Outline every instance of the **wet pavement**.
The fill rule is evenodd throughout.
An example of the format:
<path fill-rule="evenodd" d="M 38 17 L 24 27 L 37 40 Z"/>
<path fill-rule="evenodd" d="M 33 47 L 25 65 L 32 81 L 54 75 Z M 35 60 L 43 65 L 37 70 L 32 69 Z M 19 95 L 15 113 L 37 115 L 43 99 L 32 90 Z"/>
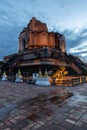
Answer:
<path fill-rule="evenodd" d="M 19 83 L 7 82 L 9 81 L 4 82 L 0 81 L 0 130 L 87 130 L 87 83 L 72 87 L 60 87 L 52 86 L 48 87 L 36 86 L 24 83 Z"/>

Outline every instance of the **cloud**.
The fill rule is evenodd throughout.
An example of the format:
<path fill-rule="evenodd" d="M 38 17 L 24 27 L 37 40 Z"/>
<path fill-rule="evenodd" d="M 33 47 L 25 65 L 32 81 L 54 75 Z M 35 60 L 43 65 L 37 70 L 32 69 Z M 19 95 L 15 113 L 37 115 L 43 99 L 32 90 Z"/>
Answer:
<path fill-rule="evenodd" d="M 87 29 L 86 25 L 87 21 L 87 14 L 86 16 L 87 9 L 86 4 L 87 6 L 87 1 L 85 0 L 84 1 L 78 0 L 73 1 L 71 0 L 42 0 L 44 1 L 38 0 L 5 0 L 0 2 L 0 59 L 2 59 L 4 55 L 8 55 L 10 54 L 18 51 L 18 37 L 23 28 L 27 26 L 27 24 L 32 17 L 34 16 L 38 19 L 47 24 L 49 30 L 52 31 L 59 31 L 57 32 L 62 33 L 65 35 L 67 47 L 67 52 L 70 53 L 78 55 L 80 54 L 85 55 L 86 53 L 86 44 L 85 46 L 87 39 Z M 83 27 L 85 29 L 80 29 Z"/>
<path fill-rule="evenodd" d="M 86 57 L 87 55 L 87 28 L 84 28 L 77 31 L 73 30 L 65 30 L 63 33 L 65 34 L 66 38 L 67 52 L 72 54 L 75 55 L 80 55 L 84 57 Z"/>
<path fill-rule="evenodd" d="M 86 52 L 87 50 L 87 41 L 82 42 L 80 45 L 78 45 L 73 48 L 69 49 L 69 52 L 74 53 L 82 52 Z"/>
<path fill-rule="evenodd" d="M 84 53 L 79 54 L 83 57 L 87 57 L 87 52 L 85 53 Z"/>

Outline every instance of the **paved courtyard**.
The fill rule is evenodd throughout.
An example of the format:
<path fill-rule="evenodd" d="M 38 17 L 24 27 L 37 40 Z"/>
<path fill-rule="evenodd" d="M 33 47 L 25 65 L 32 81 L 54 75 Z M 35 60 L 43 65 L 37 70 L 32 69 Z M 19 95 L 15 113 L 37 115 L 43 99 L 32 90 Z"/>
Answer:
<path fill-rule="evenodd" d="M 87 83 L 72 87 L 60 87 L 52 86 L 48 87 L 36 86 L 25 83 L 19 83 L 7 82 L 9 81 L 4 82 L 0 81 L 0 130 L 87 130 Z M 68 99 L 67 96 L 67 92 L 71 93 L 71 95 Z M 65 96 L 65 97 L 63 96 L 64 94 Z M 63 98 L 58 98 L 61 97 Z M 73 92 L 73 96 L 72 94 Z"/>

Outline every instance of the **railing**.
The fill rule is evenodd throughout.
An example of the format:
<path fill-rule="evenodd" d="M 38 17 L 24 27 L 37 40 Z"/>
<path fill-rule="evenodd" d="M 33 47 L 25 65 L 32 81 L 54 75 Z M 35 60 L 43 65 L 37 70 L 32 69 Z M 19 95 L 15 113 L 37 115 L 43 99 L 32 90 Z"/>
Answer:
<path fill-rule="evenodd" d="M 58 86 L 73 86 L 85 83 L 87 82 L 87 77 L 85 76 L 78 77 L 74 77 L 70 76 L 72 77 L 66 77 L 66 79 L 64 78 L 65 79 L 61 79 L 55 80 L 55 83 L 54 84 Z"/>

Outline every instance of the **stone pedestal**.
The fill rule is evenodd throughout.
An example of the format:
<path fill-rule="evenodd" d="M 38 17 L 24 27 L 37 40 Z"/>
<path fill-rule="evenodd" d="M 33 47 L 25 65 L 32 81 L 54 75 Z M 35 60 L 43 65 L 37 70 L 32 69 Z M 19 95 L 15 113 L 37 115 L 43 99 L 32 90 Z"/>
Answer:
<path fill-rule="evenodd" d="M 35 85 L 48 86 L 52 84 L 49 82 L 49 78 L 42 77 L 38 77 L 35 83 Z"/>

